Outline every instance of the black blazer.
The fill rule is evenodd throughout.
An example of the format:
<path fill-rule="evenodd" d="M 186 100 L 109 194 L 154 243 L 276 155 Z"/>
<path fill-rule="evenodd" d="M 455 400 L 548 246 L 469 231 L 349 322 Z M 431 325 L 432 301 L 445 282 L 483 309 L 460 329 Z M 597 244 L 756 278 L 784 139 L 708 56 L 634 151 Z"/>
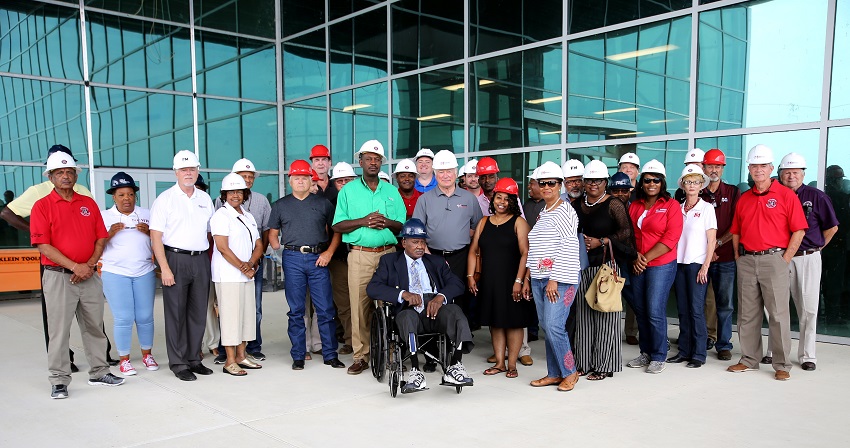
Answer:
<path fill-rule="evenodd" d="M 393 314 L 397 313 L 407 306 L 407 302 L 398 303 L 399 293 L 403 290 L 409 290 L 409 278 L 407 262 L 403 251 L 384 255 L 380 258 L 378 266 L 366 289 L 367 295 L 373 299 L 384 301 L 393 305 Z M 444 258 L 426 253 L 421 259 L 428 275 L 437 292 L 445 295 L 448 303 L 452 303 L 454 298 L 463 294 L 465 289 L 463 283 L 450 269 Z"/>

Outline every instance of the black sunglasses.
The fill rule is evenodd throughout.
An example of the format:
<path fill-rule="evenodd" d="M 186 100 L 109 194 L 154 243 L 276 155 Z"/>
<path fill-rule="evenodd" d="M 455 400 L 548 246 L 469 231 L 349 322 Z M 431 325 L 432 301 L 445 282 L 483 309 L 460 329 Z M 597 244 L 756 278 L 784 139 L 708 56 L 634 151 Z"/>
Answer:
<path fill-rule="evenodd" d="M 542 188 L 543 187 L 554 187 L 562 183 L 558 180 L 549 180 L 547 181 L 538 181 L 538 185 Z"/>
<path fill-rule="evenodd" d="M 663 181 L 662 180 L 661 178 L 652 178 L 646 177 L 642 180 L 644 184 L 648 184 L 652 183 L 659 184 Z"/>

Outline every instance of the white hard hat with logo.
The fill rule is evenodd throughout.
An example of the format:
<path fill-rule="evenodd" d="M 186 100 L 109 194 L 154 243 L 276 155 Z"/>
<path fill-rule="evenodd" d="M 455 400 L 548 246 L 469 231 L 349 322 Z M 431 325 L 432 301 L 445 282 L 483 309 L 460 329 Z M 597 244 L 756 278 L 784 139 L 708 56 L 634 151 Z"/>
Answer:
<path fill-rule="evenodd" d="M 634 153 L 629 152 L 624 154 L 623 154 L 619 160 L 618 165 L 625 163 L 631 163 L 635 165 L 640 169 L 640 160 L 638 156 Z"/>
<path fill-rule="evenodd" d="M 704 151 L 698 148 L 695 148 L 688 151 L 685 158 L 684 162 L 685 164 L 694 163 L 702 163 L 704 159 Z"/>
<path fill-rule="evenodd" d="M 781 161 L 779 166 L 779 170 L 786 169 L 806 169 L 806 162 L 802 155 L 792 152 L 783 157 Z"/>
<path fill-rule="evenodd" d="M 460 166 L 458 170 L 458 177 L 462 177 L 466 174 L 465 169 L 465 164 Z"/>
<path fill-rule="evenodd" d="M 233 167 L 231 172 L 236 173 L 246 171 L 248 171 L 256 173 L 256 169 L 253 163 L 249 159 L 243 158 L 234 163 Z"/>
<path fill-rule="evenodd" d="M 347 177 L 357 177 L 351 165 L 345 162 L 338 162 L 334 167 L 332 171 L 332 175 L 331 180 L 335 179 Z"/>
<path fill-rule="evenodd" d="M 685 190 L 684 178 L 689 175 L 700 175 L 702 179 L 702 184 L 699 189 L 704 189 L 709 185 L 710 179 L 704 172 L 702 168 L 698 165 L 687 165 L 683 170 L 678 180 L 678 184 L 681 189 Z"/>
<path fill-rule="evenodd" d="M 531 175 L 528 176 L 529 179 L 536 180 L 540 177 L 538 175 L 539 171 L 539 167 L 537 168 L 535 168 L 531 174 Z"/>
<path fill-rule="evenodd" d="M 774 160 L 773 152 L 771 148 L 765 145 L 761 144 L 757 144 L 749 150 L 747 157 L 747 164 L 772 164 Z"/>
<path fill-rule="evenodd" d="M 387 173 L 383 171 L 379 171 L 378 176 L 379 179 L 382 179 L 388 181 L 386 182 L 391 182 L 391 177 Z"/>
<path fill-rule="evenodd" d="M 381 143 L 377 140 L 369 140 L 361 145 L 360 149 L 356 154 L 358 157 L 367 152 L 374 153 L 380 155 L 383 160 L 384 158 L 384 148 Z"/>
<path fill-rule="evenodd" d="M 641 174 L 648 173 L 652 173 L 659 174 L 666 177 L 666 170 L 663 164 L 657 160 L 653 159 L 645 164 L 641 170 Z"/>
<path fill-rule="evenodd" d="M 422 157 L 428 157 L 434 160 L 435 156 L 435 155 L 431 149 L 427 148 L 423 148 L 419 150 L 414 158 L 414 162 L 415 161 Z"/>
<path fill-rule="evenodd" d="M 466 174 L 478 174 L 476 173 L 478 161 L 475 159 L 470 159 L 464 166 L 465 175 Z"/>
<path fill-rule="evenodd" d="M 415 164 L 412 160 L 408 159 L 403 159 L 398 162 L 394 171 L 394 174 L 404 173 L 408 173 L 417 174 L 417 170 Z"/>
<path fill-rule="evenodd" d="M 548 161 L 537 168 L 537 179 L 557 179 L 564 180 L 564 173 L 562 169 L 555 162 Z"/>
<path fill-rule="evenodd" d="M 194 152 L 186 150 L 181 150 L 174 156 L 173 163 L 173 169 L 176 170 L 183 168 L 194 167 L 201 167 L 197 157 Z"/>
<path fill-rule="evenodd" d="M 44 176 L 48 176 L 51 171 L 55 169 L 74 167 L 78 175 L 81 171 L 81 168 L 76 165 L 73 157 L 62 151 L 56 151 L 48 157 L 45 171 L 43 172 Z"/>
<path fill-rule="evenodd" d="M 583 177 L 585 172 L 585 166 L 579 160 L 575 159 L 571 159 L 563 164 L 562 168 L 562 172 L 563 178 L 578 177 Z"/>
<path fill-rule="evenodd" d="M 434 156 L 433 161 L 433 169 L 436 170 L 457 168 L 458 166 L 457 160 L 454 154 L 447 150 L 441 150 Z"/>
<path fill-rule="evenodd" d="M 609 176 L 608 169 L 604 162 L 597 160 L 592 160 L 584 167 L 584 171 L 583 179 L 607 179 Z"/>
<path fill-rule="evenodd" d="M 223 178 L 222 182 L 221 191 L 243 190 L 248 188 L 243 178 L 239 175 L 235 173 L 229 173 Z"/>

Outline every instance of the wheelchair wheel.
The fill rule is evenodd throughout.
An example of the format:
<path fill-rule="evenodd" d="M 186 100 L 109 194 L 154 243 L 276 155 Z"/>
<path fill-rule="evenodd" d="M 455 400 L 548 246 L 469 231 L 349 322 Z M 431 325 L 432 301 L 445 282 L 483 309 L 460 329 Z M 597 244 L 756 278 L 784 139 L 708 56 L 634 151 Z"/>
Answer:
<path fill-rule="evenodd" d="M 460 386 L 456 386 L 456 393 L 459 394 L 462 392 L 463 387 Z"/>
<path fill-rule="evenodd" d="M 399 388 L 401 384 L 402 372 L 403 369 L 402 364 L 403 361 L 401 344 L 395 341 L 391 341 L 388 347 L 387 358 L 387 369 L 389 372 L 389 384 L 391 396 L 396 397 Z"/>
<path fill-rule="evenodd" d="M 450 344 L 446 335 L 441 335 L 439 339 L 439 353 L 440 361 L 442 365 L 444 375 L 446 371 L 450 366 L 453 349 L 452 343 Z"/>
<path fill-rule="evenodd" d="M 370 365 L 373 377 L 379 382 L 383 381 L 386 369 L 387 331 L 387 326 L 386 317 L 383 312 L 383 308 L 378 307 L 373 310 L 373 317 L 370 330 Z"/>
<path fill-rule="evenodd" d="M 397 395 L 400 381 L 400 377 L 397 371 L 392 371 L 389 375 L 389 381 L 388 381 L 391 395 L 394 399 Z"/>

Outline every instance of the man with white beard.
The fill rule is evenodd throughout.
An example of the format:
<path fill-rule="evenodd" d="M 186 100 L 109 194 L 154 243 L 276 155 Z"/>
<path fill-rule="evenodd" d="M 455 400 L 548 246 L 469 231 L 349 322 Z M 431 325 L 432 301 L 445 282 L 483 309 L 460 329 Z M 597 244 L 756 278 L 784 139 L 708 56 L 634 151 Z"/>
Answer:
<path fill-rule="evenodd" d="M 578 159 L 569 159 L 562 167 L 564 178 L 563 184 L 566 190 L 566 192 L 561 195 L 561 200 L 571 202 L 580 197 L 583 193 L 583 186 L 584 166 Z"/>

